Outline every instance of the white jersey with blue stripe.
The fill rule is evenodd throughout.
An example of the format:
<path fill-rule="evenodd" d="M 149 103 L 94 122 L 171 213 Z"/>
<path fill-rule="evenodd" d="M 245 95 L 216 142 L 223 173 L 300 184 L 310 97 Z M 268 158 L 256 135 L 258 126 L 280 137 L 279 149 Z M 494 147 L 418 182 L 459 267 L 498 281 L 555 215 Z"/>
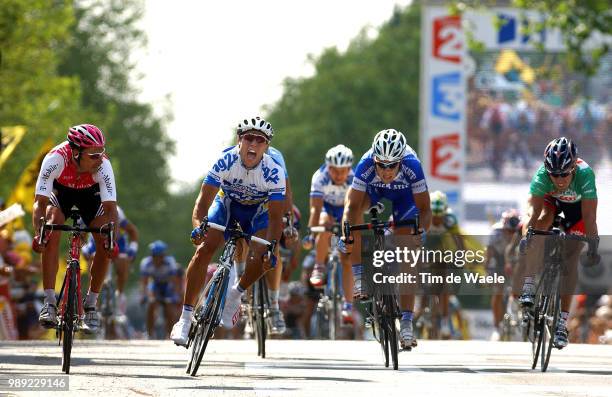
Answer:
<path fill-rule="evenodd" d="M 407 145 L 405 153 L 400 165 L 400 169 L 394 180 L 388 184 L 384 183 L 376 173 L 373 152 L 371 149 L 363 155 L 356 168 L 355 175 L 353 179 L 352 188 L 359 191 L 366 191 L 369 186 L 391 191 L 404 190 L 410 189 L 413 194 L 422 193 L 427 191 L 427 185 L 421 163 L 413 149 Z"/>
<path fill-rule="evenodd" d="M 270 146 L 266 153 L 272 157 L 272 158 L 276 163 L 280 165 L 285 173 L 285 178 L 288 179 L 289 177 L 284 158 L 282 154 L 279 150 L 275 148 Z"/>
<path fill-rule="evenodd" d="M 322 197 L 324 202 L 333 206 L 344 206 L 344 202 L 346 194 L 353 181 L 354 176 L 354 172 L 352 168 L 350 170 L 346 181 L 343 185 L 338 185 L 334 183 L 329 173 L 329 165 L 323 164 L 313 175 L 311 183 L 310 197 Z"/>
<path fill-rule="evenodd" d="M 238 146 L 234 146 L 224 150 L 223 154 L 215 163 L 203 182 L 221 189 L 220 195 L 229 197 L 233 201 L 243 205 L 254 205 L 263 203 L 269 200 L 285 200 L 286 177 L 282 167 L 269 155 L 264 153 L 262 160 L 253 169 L 247 169 L 240 159 Z"/>
<path fill-rule="evenodd" d="M 170 282 L 173 277 L 177 276 L 180 272 L 178 264 L 173 256 L 165 255 L 163 262 L 158 268 L 153 262 L 153 258 L 150 256 L 143 258 L 140 265 L 140 274 L 144 277 L 151 277 L 156 284 Z"/>

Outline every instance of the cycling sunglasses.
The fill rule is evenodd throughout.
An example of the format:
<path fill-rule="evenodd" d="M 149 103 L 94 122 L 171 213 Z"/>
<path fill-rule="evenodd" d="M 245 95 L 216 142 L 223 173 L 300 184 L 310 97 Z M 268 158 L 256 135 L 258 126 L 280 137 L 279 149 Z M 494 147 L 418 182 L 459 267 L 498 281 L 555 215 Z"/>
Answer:
<path fill-rule="evenodd" d="M 549 176 L 553 178 L 564 178 L 570 175 L 573 171 L 566 171 L 568 172 L 554 173 L 549 173 Z"/>
<path fill-rule="evenodd" d="M 240 137 L 248 143 L 257 142 L 255 143 L 260 144 L 267 143 L 268 141 L 265 137 L 261 135 L 249 134 L 245 134 Z"/>
<path fill-rule="evenodd" d="M 94 160 L 97 160 L 101 158 L 105 153 L 105 147 L 101 152 L 93 153 L 83 153 L 86 154 L 90 159 Z"/>
<path fill-rule="evenodd" d="M 394 162 L 390 163 L 375 162 L 376 166 L 382 169 L 394 169 L 399 165 L 399 161 Z"/>

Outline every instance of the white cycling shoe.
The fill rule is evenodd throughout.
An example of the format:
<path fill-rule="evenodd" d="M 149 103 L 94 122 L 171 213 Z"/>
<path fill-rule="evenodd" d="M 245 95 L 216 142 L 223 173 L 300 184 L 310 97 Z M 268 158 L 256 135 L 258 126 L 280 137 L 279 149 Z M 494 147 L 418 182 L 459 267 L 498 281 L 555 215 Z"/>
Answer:
<path fill-rule="evenodd" d="M 189 332 L 191 325 L 191 321 L 181 318 L 178 322 L 174 324 L 170 335 L 170 339 L 177 345 L 182 346 L 186 346 L 188 339 Z"/>

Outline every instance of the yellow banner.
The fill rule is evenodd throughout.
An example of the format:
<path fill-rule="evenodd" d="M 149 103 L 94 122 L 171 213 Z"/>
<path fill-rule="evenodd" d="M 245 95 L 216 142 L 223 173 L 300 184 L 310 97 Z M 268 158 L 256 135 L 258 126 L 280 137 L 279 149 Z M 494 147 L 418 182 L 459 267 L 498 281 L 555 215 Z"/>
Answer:
<path fill-rule="evenodd" d="M 0 170 L 11 155 L 15 149 L 22 139 L 26 132 L 25 126 L 14 126 L 12 127 L 0 127 Z"/>
<path fill-rule="evenodd" d="M 31 213 L 33 206 L 35 190 L 35 187 L 42 162 L 47 153 L 53 148 L 53 142 L 51 138 L 48 138 L 42 146 L 37 155 L 25 169 L 21 175 L 10 196 L 7 203 L 20 203 L 26 212 Z"/>

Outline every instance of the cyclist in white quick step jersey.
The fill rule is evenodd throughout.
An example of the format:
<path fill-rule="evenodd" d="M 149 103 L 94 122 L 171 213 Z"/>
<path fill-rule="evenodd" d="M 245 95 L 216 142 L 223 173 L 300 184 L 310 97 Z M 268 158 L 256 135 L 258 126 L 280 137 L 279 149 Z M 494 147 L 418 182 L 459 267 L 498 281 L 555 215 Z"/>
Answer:
<path fill-rule="evenodd" d="M 258 116 L 239 122 L 237 130 L 239 144 L 226 150 L 208 173 L 195 204 L 192 217 L 193 230 L 192 241 L 198 247 L 188 267 L 186 277 L 187 281 L 181 317 L 172 329 L 171 338 L 177 345 L 185 345 L 192 319 L 193 307 L 204 284 L 207 267 L 216 251 L 223 245 L 225 236 L 217 230 L 211 229 L 203 236 L 199 226 L 206 213 L 209 222 L 224 225 L 231 225 L 234 221 L 238 222 L 244 232 L 275 242 L 279 240 L 282 230 L 283 202 L 285 198 L 285 175 L 283 170 L 269 155 L 265 154 L 274 133 L 271 124 Z M 239 318 L 240 298 L 243 292 L 268 270 L 275 266 L 276 258 L 274 254 L 268 255 L 266 246 L 254 245 L 252 249 L 253 254 L 248 258 L 244 274 L 228 292 L 221 320 L 223 327 L 232 328 Z"/>

